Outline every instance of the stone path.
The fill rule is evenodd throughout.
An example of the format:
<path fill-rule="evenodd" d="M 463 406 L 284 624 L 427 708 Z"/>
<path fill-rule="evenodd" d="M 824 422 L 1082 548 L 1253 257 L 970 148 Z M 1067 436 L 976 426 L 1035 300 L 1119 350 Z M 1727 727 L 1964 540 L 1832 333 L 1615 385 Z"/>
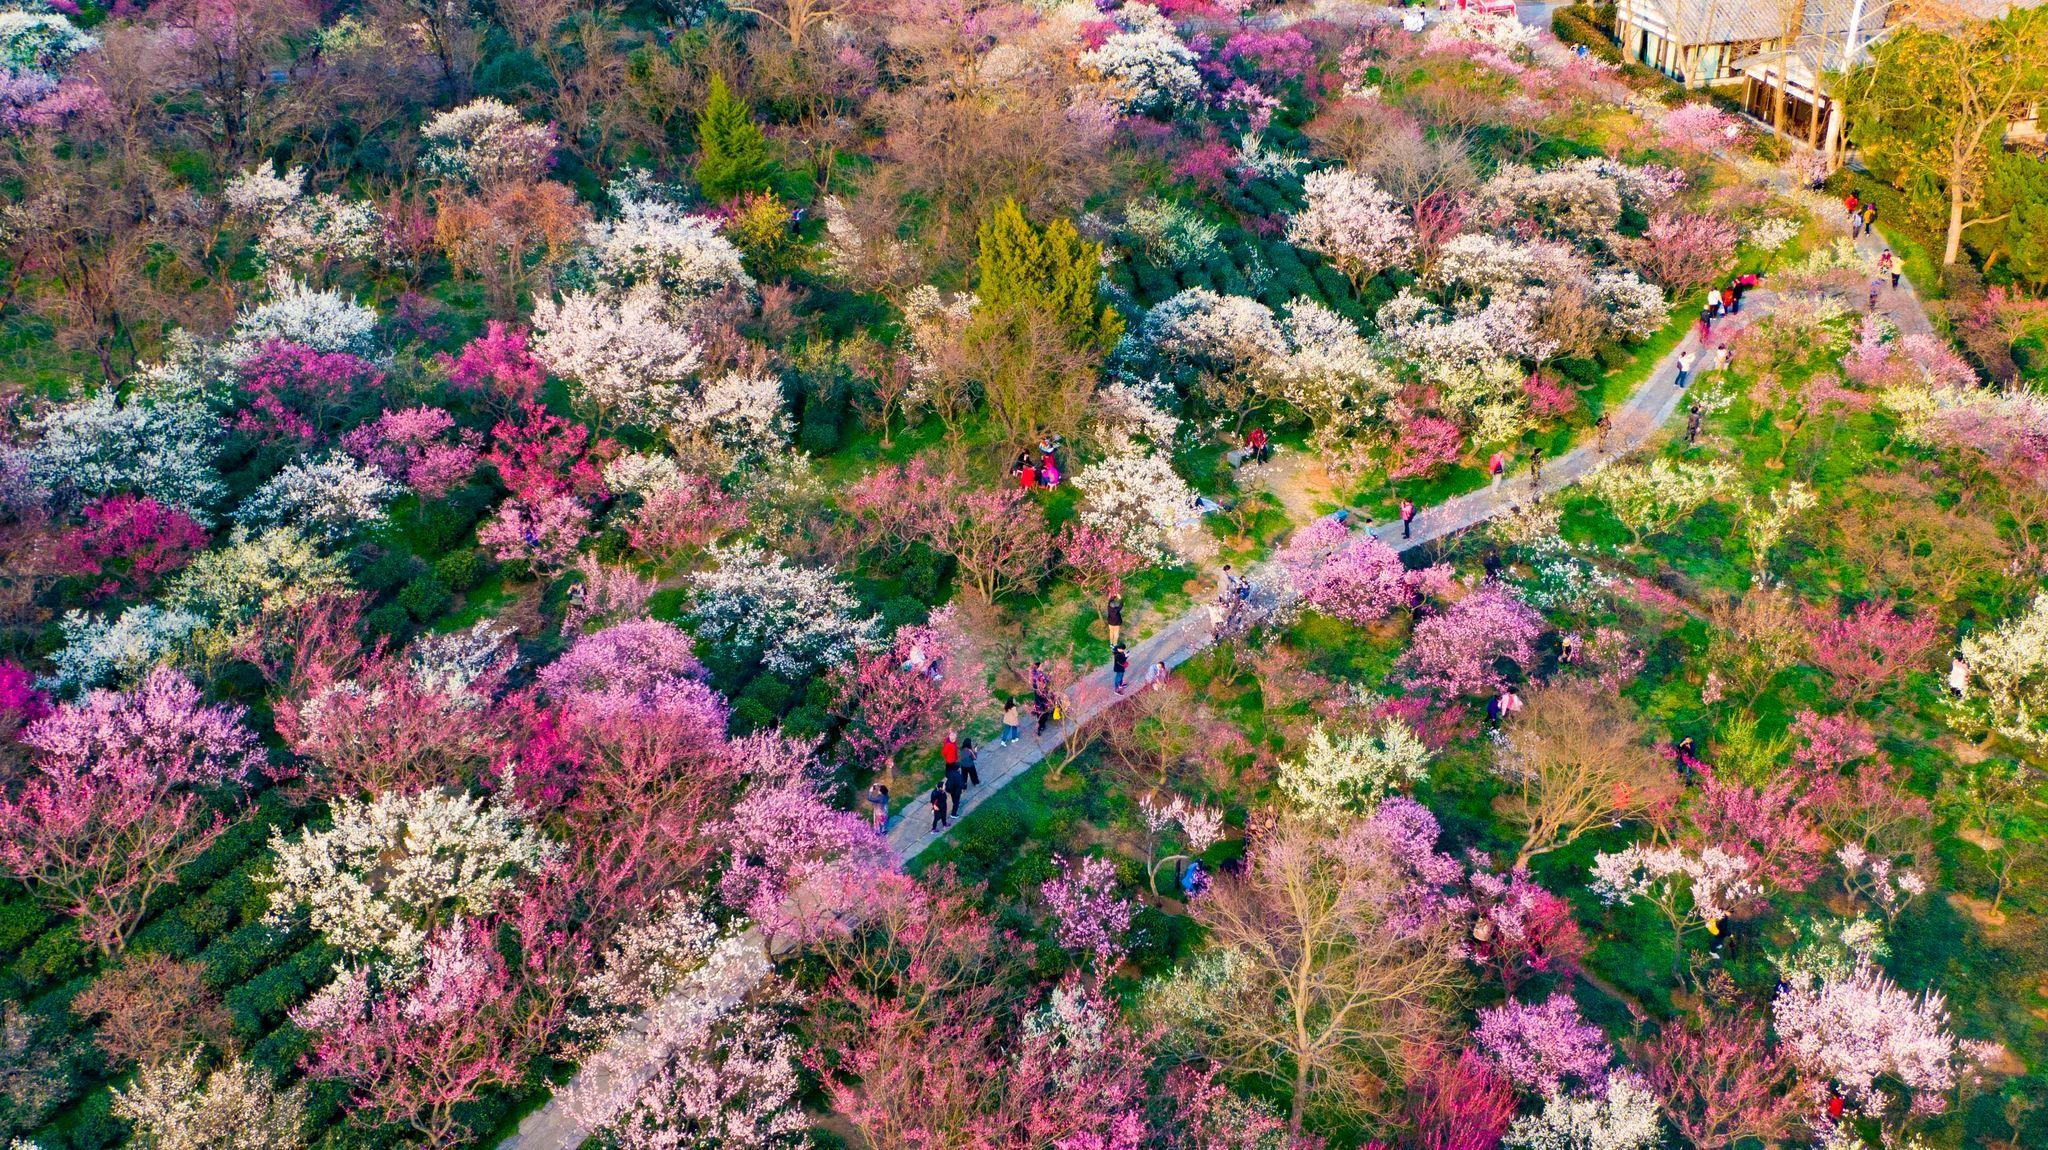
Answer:
<path fill-rule="evenodd" d="M 1498 485 L 1467 493 L 1418 513 L 1411 538 L 1402 539 L 1398 523 L 1376 525 L 1376 531 L 1399 551 L 1440 539 L 1573 484 L 1605 462 L 1647 445 L 1682 402 L 1685 392 L 1675 385 L 1677 355 L 1699 349 L 1695 331 L 1690 333 L 1658 362 L 1647 379 L 1620 405 L 1609 412 L 1611 428 L 1606 451 L 1590 440 L 1543 466 L 1541 485 L 1532 483 L 1526 470 L 1510 474 Z M 1028 728 L 1016 744 L 983 747 L 976 762 L 983 782 L 963 796 L 962 817 L 973 812 L 1053 750 L 1077 728 L 1094 720 L 1119 700 L 1105 666 L 1086 676 L 1068 692 L 1070 715 L 1038 739 Z M 1175 668 L 1212 642 L 1205 603 L 1130 648 L 1127 694 L 1140 692 L 1147 670 L 1157 661 Z M 559 1095 L 527 1117 L 498 1150 L 575 1150 L 593 1134 L 569 1114 Z M 886 835 L 893 850 L 907 862 L 930 848 L 951 829 L 931 830 L 928 807 L 919 801 L 897 817 Z M 1900 290 L 1881 292 L 1880 310 L 1907 332 L 1934 330 L 1911 285 L 1902 279 Z M 1716 323 L 1711 340 L 1719 346 L 1733 330 L 1769 312 L 1775 296 L 1758 289 L 1748 294 L 1743 315 Z M 580 1072 L 564 1090 L 606 1088 L 587 1070 Z M 618 1043 L 645 1046 L 645 1033 L 637 1027 L 620 1036 Z M 1867 237 L 1860 243 L 1873 257 L 1884 248 L 1881 238 Z"/>

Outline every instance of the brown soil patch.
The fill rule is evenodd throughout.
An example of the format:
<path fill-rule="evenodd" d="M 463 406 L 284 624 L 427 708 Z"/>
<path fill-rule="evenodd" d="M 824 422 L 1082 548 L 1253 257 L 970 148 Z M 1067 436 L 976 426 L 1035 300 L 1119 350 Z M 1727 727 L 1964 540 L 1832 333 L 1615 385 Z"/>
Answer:
<path fill-rule="evenodd" d="M 1993 912 L 1990 901 L 1973 897 L 1959 893 L 1951 892 L 1946 897 L 1949 904 L 1984 928 L 1988 934 L 1997 934 L 2007 921 L 2007 917 L 2003 911 Z"/>

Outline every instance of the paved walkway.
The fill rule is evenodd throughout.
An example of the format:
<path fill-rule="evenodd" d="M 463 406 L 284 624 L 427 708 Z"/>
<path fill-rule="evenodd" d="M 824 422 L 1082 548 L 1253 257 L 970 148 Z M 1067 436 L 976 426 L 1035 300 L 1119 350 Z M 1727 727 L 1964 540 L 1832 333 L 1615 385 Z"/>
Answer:
<path fill-rule="evenodd" d="M 1470 492 L 1418 513 L 1411 539 L 1401 539 L 1397 524 L 1378 525 L 1377 532 L 1399 551 L 1441 539 L 1574 483 L 1605 462 L 1648 444 L 1678 407 L 1686 393 L 1675 384 L 1677 355 L 1699 349 L 1696 333 L 1691 332 L 1658 362 L 1647 379 L 1620 405 L 1609 412 L 1611 428 L 1606 451 L 1590 440 L 1543 466 L 1540 486 L 1525 471 L 1510 475 L 1498 485 Z M 963 796 L 962 816 L 973 812 L 1059 745 L 1073 730 L 1094 720 L 1118 701 L 1106 666 L 1091 673 L 1069 691 L 1070 716 L 1039 739 L 1028 733 L 1012 746 L 990 745 L 976 759 L 983 782 Z M 498 1150 L 576 1150 L 594 1133 L 568 1112 L 561 1095 L 580 1090 L 607 1091 L 609 1075 L 589 1066 L 547 1104 L 529 1116 Z M 1206 603 L 1131 647 L 1127 693 L 1139 692 L 1146 672 L 1157 661 L 1176 667 L 1211 643 Z M 932 832 L 927 807 L 915 802 L 896 819 L 887 836 L 892 849 L 906 861 L 919 856 L 948 832 Z M 1903 281 L 1900 290 L 1883 292 L 1879 308 L 1908 332 L 1933 330 L 1911 285 Z M 1775 298 L 1769 291 L 1749 292 L 1742 315 L 1715 324 L 1711 339 L 1717 347 L 1734 330 L 1769 312 Z M 612 1062 L 631 1064 L 630 1051 L 647 1047 L 645 1030 L 635 1027 L 619 1037 Z M 1861 244 L 1873 257 L 1884 248 L 1881 239 L 1867 237 Z M 634 1074 L 641 1078 L 653 1073 L 655 1059 L 651 1056 Z"/>

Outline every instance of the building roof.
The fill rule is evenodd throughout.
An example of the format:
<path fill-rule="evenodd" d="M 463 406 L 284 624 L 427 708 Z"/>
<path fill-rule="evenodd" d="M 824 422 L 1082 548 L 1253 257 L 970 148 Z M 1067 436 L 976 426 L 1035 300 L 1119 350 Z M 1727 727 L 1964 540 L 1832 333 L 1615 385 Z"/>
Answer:
<path fill-rule="evenodd" d="M 1647 6 L 1663 17 L 1672 41 L 1683 44 L 1710 44 L 1767 40 L 1779 36 L 1784 28 L 1789 0 L 1648 0 Z"/>

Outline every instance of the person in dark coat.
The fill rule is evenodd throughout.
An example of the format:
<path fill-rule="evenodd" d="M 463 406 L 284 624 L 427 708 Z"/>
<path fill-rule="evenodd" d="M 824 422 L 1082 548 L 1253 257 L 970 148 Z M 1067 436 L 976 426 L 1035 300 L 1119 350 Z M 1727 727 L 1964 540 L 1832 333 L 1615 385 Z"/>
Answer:
<path fill-rule="evenodd" d="M 1108 598 L 1104 615 L 1109 639 L 1113 646 L 1119 644 L 1121 628 L 1123 623 L 1123 602 L 1120 592 L 1113 591 Z"/>
<path fill-rule="evenodd" d="M 943 789 L 950 800 L 951 816 L 957 818 L 960 812 L 960 800 L 966 784 L 965 774 L 957 762 L 946 767 L 943 784 Z"/>
<path fill-rule="evenodd" d="M 1112 666 L 1114 691 L 1119 695 L 1123 693 L 1128 666 L 1128 649 L 1120 642 L 1114 646 L 1112 653 Z"/>
<path fill-rule="evenodd" d="M 949 825 L 948 810 L 949 798 L 944 786 L 936 787 L 930 792 L 929 799 L 932 815 L 931 831 L 937 832 Z"/>
<path fill-rule="evenodd" d="M 971 738 L 963 738 L 960 742 L 960 767 L 969 785 L 979 786 L 981 782 L 977 767 L 977 750 Z"/>

